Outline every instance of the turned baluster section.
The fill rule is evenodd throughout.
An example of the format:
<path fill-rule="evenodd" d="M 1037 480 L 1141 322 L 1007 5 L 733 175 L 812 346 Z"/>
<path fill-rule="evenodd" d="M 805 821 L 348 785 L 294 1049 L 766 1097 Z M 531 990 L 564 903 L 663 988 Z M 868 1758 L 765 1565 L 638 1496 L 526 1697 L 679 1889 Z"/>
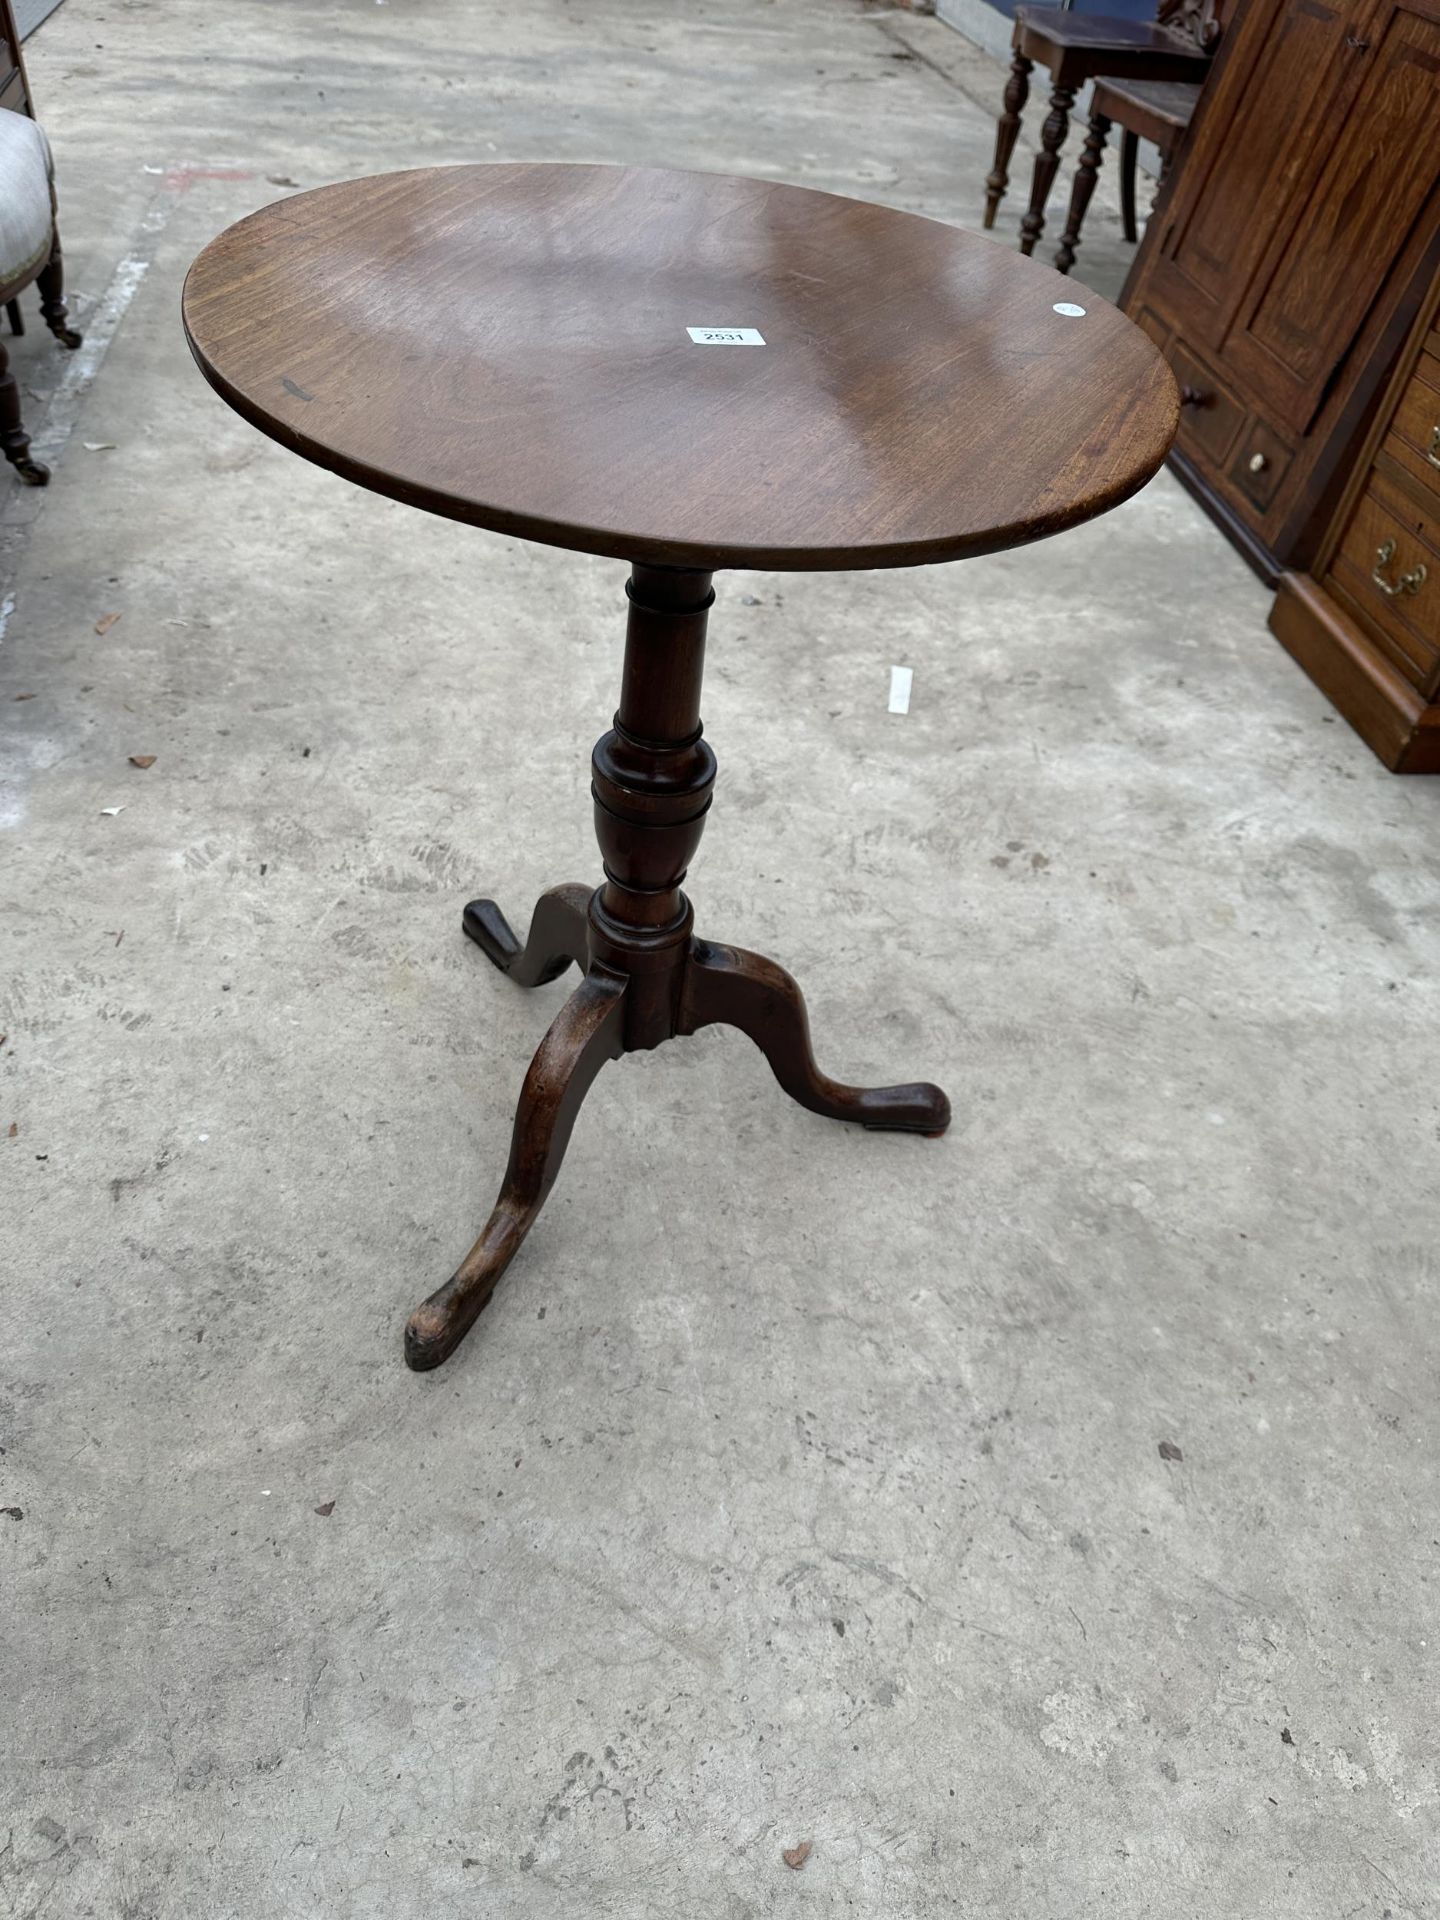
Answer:
<path fill-rule="evenodd" d="M 1003 110 L 997 124 L 994 164 L 986 180 L 986 196 L 983 225 L 987 231 L 993 228 L 997 211 L 1009 183 L 1009 166 L 1021 124 L 1021 118 L 1029 93 L 1029 83 L 1033 61 L 1016 51 L 1003 95 Z"/>
<path fill-rule="evenodd" d="M 676 1032 L 679 992 L 693 924 L 693 911 L 680 887 L 701 838 L 716 771 L 714 754 L 702 736 L 699 706 L 708 613 L 714 598 L 711 573 L 636 564 L 627 585 L 629 612 L 620 704 L 612 728 L 597 744 L 591 760 L 595 823 L 606 878 L 590 905 L 592 964 L 607 965 L 628 976 L 624 1043 L 627 1050 L 651 1048 Z"/>
<path fill-rule="evenodd" d="M 1054 263 L 1060 273 L 1069 273 L 1074 263 L 1082 225 L 1094 190 L 1103 153 L 1112 124 L 1109 118 L 1097 112 L 1093 113 L 1074 179 L 1066 226 Z"/>
<path fill-rule="evenodd" d="M 1050 96 L 1050 108 L 1041 130 L 1041 150 L 1035 157 L 1030 205 L 1021 222 L 1020 253 L 1030 256 L 1044 228 L 1046 203 L 1059 165 L 1059 157 L 1069 126 L 1069 114 L 1075 99 L 1075 88 L 1056 84 Z"/>

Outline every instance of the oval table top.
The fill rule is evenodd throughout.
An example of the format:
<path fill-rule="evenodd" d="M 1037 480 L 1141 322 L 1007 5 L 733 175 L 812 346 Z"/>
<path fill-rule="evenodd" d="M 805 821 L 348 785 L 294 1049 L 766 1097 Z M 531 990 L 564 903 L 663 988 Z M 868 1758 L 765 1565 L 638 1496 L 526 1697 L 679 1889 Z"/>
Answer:
<path fill-rule="evenodd" d="M 1162 463 L 1178 423 L 1178 391 L 1149 338 L 1105 301 L 994 241 L 919 216 L 776 182 L 657 169 L 499 164 L 425 169 L 375 176 L 293 195 L 242 220 L 210 243 L 191 268 L 183 295 L 186 332 L 202 372 L 236 411 L 289 448 L 363 486 L 442 515 L 552 545 L 669 566 L 825 569 L 896 566 L 954 559 L 1039 539 L 1109 509 L 1141 486 Z"/>

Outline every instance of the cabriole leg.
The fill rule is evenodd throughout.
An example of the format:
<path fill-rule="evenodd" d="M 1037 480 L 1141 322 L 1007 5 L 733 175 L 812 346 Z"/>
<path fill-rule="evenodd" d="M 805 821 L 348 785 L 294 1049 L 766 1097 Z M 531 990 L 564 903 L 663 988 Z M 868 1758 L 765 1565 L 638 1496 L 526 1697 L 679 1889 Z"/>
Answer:
<path fill-rule="evenodd" d="M 819 1070 L 811 1047 L 807 1010 L 797 982 L 775 962 L 743 949 L 697 940 L 693 943 L 682 999 L 680 1032 L 691 1033 L 708 1024 L 726 1024 L 746 1034 L 765 1056 L 780 1086 L 802 1106 L 825 1117 L 859 1123 L 868 1128 L 940 1134 L 948 1127 L 951 1115 L 948 1097 L 932 1083 L 912 1083 L 876 1088 L 857 1088 L 834 1081 Z"/>
<path fill-rule="evenodd" d="M 533 912 L 527 940 L 523 948 L 497 904 L 492 899 L 475 899 L 465 907 L 462 919 L 464 932 L 502 972 L 522 987 L 532 987 L 558 979 L 573 963 L 585 970 L 588 959 L 588 911 L 592 890 L 578 883 L 552 888 L 542 895 Z"/>
<path fill-rule="evenodd" d="M 405 1329 L 405 1361 L 415 1371 L 432 1370 L 452 1353 L 490 1299 L 496 1285 L 530 1230 L 560 1169 L 577 1113 L 603 1063 L 620 1053 L 625 981 L 596 971 L 579 986 L 549 1029 L 527 1072 L 513 1126 L 510 1157 L 497 1202 L 482 1233 L 451 1279 L 412 1313 Z"/>

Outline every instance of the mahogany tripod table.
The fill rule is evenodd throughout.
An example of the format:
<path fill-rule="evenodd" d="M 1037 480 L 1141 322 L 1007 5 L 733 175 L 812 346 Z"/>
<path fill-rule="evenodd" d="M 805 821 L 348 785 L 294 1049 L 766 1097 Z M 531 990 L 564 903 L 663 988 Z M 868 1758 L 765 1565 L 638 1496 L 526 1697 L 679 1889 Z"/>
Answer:
<path fill-rule="evenodd" d="M 949 1125 L 949 1100 L 930 1083 L 859 1089 L 831 1081 L 814 1062 L 800 989 L 772 960 L 698 937 L 682 884 L 705 825 L 717 764 L 700 726 L 701 676 L 713 572 L 727 568 L 822 570 L 899 567 L 983 554 L 1056 533 L 1122 502 L 1160 467 L 1178 422 L 1176 384 L 1150 340 L 1109 305 L 996 243 L 914 215 L 772 182 L 651 169 L 492 165 L 406 171 L 296 194 L 228 228 L 194 262 L 183 297 L 187 338 L 203 373 L 230 406 L 286 447 L 364 487 L 461 522 L 629 562 L 628 626 L 618 712 L 592 753 L 594 812 L 604 883 L 557 886 L 539 897 L 523 947 L 492 900 L 466 906 L 463 930 L 518 985 L 532 987 L 577 964 L 585 976 L 544 1037 L 522 1086 L 504 1182 L 490 1220 L 452 1278 L 409 1316 L 404 1355 L 416 1370 L 440 1365 L 465 1336 L 530 1228 L 558 1171 L 579 1106 L 605 1060 L 722 1022 L 748 1034 L 790 1096 L 822 1116 L 933 1135 Z"/>

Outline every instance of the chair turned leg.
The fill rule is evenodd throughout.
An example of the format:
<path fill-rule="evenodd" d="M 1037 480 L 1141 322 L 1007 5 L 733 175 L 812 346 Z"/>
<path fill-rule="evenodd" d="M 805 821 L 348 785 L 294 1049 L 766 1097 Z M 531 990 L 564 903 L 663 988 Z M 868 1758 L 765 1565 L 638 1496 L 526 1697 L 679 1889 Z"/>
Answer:
<path fill-rule="evenodd" d="M 1075 173 L 1066 226 L 1054 264 L 1060 273 L 1068 273 L 1073 265 L 1085 214 L 1094 190 L 1102 155 L 1112 122 L 1104 115 L 1096 113 L 1091 118 L 1087 135 Z"/>
<path fill-rule="evenodd" d="M 12 335 L 16 337 L 22 337 L 25 331 L 23 315 L 18 298 L 9 301 L 6 305 L 6 310 Z"/>
<path fill-rule="evenodd" d="M 23 427 L 18 388 L 9 366 L 8 351 L 0 340 L 0 451 L 15 470 L 21 481 L 31 486 L 45 486 L 48 482 L 50 469 L 30 456 L 30 440 Z"/>
<path fill-rule="evenodd" d="M 859 1123 L 871 1129 L 891 1129 L 937 1135 L 947 1129 L 952 1114 L 946 1094 L 929 1082 L 878 1088 L 856 1088 L 833 1081 L 820 1071 L 812 1053 L 805 1002 L 796 981 L 776 963 L 746 950 L 694 940 L 682 992 L 678 1032 L 687 1035 L 709 1024 L 725 1024 L 741 1030 L 761 1049 L 781 1087 L 802 1106 L 826 1117 Z"/>
<path fill-rule="evenodd" d="M 625 979 L 596 969 L 581 983 L 550 1027 L 527 1072 L 515 1117 L 509 1160 L 497 1203 L 482 1233 L 451 1279 L 411 1314 L 404 1335 L 405 1360 L 414 1371 L 438 1367 L 455 1349 L 490 1299 L 497 1282 L 527 1236 L 560 1169 L 577 1114 L 603 1063 L 622 1051 Z"/>
<path fill-rule="evenodd" d="M 1035 158 L 1030 205 L 1021 222 L 1020 252 L 1025 255 L 1031 255 L 1044 227 L 1045 206 L 1059 165 L 1059 155 L 1068 129 L 1070 108 L 1074 105 L 1075 88 L 1056 85 L 1050 95 L 1050 108 L 1041 130 L 1041 150 Z"/>
<path fill-rule="evenodd" d="M 67 304 L 63 296 L 63 258 L 57 229 L 49 259 L 35 279 L 40 296 L 41 313 L 53 335 L 66 348 L 75 350 L 83 343 L 83 335 L 67 325 Z"/>
<path fill-rule="evenodd" d="M 1123 237 L 1129 244 L 1137 242 L 1136 193 L 1139 137 L 1133 130 L 1127 128 L 1122 131 L 1120 155 L 1120 194 Z"/>
<path fill-rule="evenodd" d="M 1021 116 L 1029 93 L 1029 77 L 1034 63 L 1030 59 L 1017 52 L 1014 56 L 1003 96 L 1003 111 L 997 123 L 994 164 L 986 180 L 986 197 L 983 225 L 986 230 L 993 228 L 997 211 L 1008 184 L 1008 170 L 1021 123 Z"/>
<path fill-rule="evenodd" d="M 558 979 L 573 963 L 585 970 L 589 953 L 588 911 L 592 890 L 580 884 L 569 884 L 551 889 L 541 896 L 533 913 L 528 938 L 523 948 L 497 904 L 488 898 L 471 901 L 463 911 L 463 930 L 500 970 L 522 987 L 532 987 Z"/>

